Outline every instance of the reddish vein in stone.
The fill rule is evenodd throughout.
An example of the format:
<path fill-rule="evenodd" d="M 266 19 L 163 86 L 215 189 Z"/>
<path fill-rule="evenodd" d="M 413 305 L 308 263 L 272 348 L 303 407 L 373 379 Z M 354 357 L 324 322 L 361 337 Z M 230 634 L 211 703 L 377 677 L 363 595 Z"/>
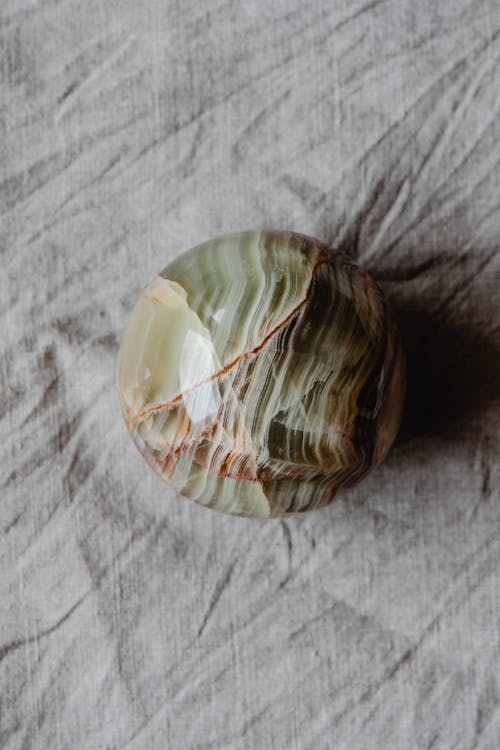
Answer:
<path fill-rule="evenodd" d="M 156 303 L 160 304 L 164 304 L 164 300 L 163 300 L 160 298 L 153 295 L 147 294 L 143 294 L 144 298 L 148 299 Z"/>

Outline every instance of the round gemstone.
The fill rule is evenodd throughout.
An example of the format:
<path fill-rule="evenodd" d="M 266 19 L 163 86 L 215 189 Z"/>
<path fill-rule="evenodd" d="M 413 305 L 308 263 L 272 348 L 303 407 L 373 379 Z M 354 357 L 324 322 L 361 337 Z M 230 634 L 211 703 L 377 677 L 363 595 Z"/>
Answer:
<path fill-rule="evenodd" d="M 357 483 L 384 458 L 396 434 L 401 418 L 404 390 L 404 363 L 399 337 L 388 301 L 370 276 L 346 257 L 314 239 L 283 231 L 250 231 L 221 237 L 189 250 L 167 266 L 145 290 L 135 306 L 123 336 L 118 359 L 118 386 L 125 421 L 131 436 L 149 465 L 179 493 L 205 506 L 236 515 L 266 518 L 305 512 L 326 505 L 341 491 Z"/>

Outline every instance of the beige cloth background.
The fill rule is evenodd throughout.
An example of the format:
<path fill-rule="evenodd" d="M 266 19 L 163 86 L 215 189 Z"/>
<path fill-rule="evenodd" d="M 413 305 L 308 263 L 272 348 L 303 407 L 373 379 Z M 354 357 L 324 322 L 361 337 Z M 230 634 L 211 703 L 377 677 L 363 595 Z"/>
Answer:
<path fill-rule="evenodd" d="M 500 5 L 492 0 L 259 1 L 125 0 L 2 0 L 0 8 L 0 235 L 1 243 L 0 432 L 0 747 L 10 750 L 149 750 L 498 749 L 500 742 L 500 507 L 499 503 L 500 329 Z M 403 431 L 387 462 L 363 485 L 328 509 L 299 519 L 263 523 L 223 517 L 176 497 L 146 470 L 121 424 L 113 370 L 120 333 L 140 289 L 176 254 L 214 235 L 242 228 L 288 228 L 308 233 L 346 249 L 380 280 L 396 305 L 410 364 L 409 402 Z"/>

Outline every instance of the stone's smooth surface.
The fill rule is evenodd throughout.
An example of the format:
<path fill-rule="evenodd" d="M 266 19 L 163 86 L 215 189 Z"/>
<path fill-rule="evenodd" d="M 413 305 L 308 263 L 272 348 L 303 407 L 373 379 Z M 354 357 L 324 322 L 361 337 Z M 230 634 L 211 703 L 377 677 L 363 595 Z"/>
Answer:
<path fill-rule="evenodd" d="M 175 260 L 147 288 L 136 305 L 123 337 L 118 361 L 118 383 L 125 421 L 137 446 L 150 465 L 180 493 L 204 505 L 232 514 L 265 518 L 312 510 L 328 504 L 339 491 L 355 484 L 383 459 L 395 436 L 401 417 L 404 387 L 403 358 L 393 317 L 384 295 L 369 276 L 348 259 L 313 239 L 287 232 L 264 231 L 228 235 L 196 247 Z"/>

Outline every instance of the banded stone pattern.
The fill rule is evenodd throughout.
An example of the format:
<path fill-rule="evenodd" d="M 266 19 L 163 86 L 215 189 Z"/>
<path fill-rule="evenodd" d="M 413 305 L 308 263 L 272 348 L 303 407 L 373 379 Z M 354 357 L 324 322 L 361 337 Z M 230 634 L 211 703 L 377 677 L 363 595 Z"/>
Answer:
<path fill-rule="evenodd" d="M 374 281 L 352 261 L 312 238 L 281 231 L 251 231 L 219 237 L 183 254 L 154 279 L 137 302 L 123 336 L 118 361 L 118 385 L 125 421 L 137 447 L 152 468 L 181 494 L 201 504 L 231 514 L 264 518 L 289 515 L 319 508 L 331 502 L 338 492 L 355 484 L 383 459 L 395 436 L 401 419 L 404 388 L 404 366 L 399 338 L 388 302 Z"/>

